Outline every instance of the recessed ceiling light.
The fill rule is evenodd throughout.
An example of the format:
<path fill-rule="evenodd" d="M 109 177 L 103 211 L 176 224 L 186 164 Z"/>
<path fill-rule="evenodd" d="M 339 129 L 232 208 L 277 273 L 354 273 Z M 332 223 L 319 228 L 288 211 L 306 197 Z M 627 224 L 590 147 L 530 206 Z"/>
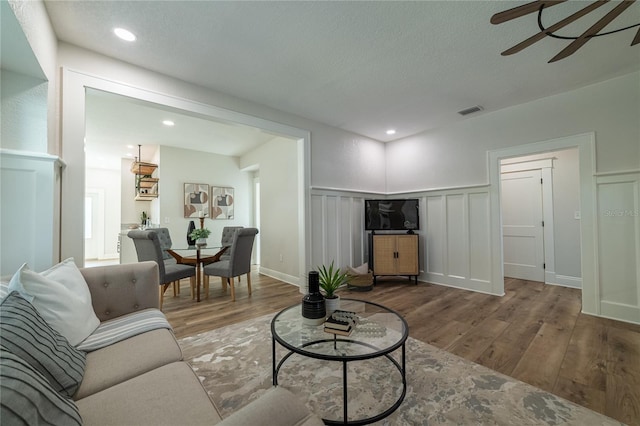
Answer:
<path fill-rule="evenodd" d="M 113 30 L 116 35 L 117 36 L 123 40 L 131 42 L 136 40 L 136 36 L 131 32 L 125 29 L 121 28 L 116 28 Z"/>
<path fill-rule="evenodd" d="M 164 120 L 162 123 L 166 126 L 173 126 L 176 124 L 173 121 L 169 120 Z"/>
<path fill-rule="evenodd" d="M 126 148 L 131 149 L 135 148 L 134 147 L 133 145 L 127 145 Z"/>
<path fill-rule="evenodd" d="M 386 132 L 387 135 L 394 135 L 396 132 L 396 130 L 394 129 L 388 129 Z"/>

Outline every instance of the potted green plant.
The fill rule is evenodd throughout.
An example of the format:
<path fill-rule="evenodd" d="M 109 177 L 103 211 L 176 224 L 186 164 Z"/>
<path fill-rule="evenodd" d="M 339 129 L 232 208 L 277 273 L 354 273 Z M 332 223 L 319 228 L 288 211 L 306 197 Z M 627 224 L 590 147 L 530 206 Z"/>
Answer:
<path fill-rule="evenodd" d="M 196 241 L 196 245 L 206 245 L 206 240 L 210 234 L 211 232 L 209 229 L 205 228 L 199 228 L 201 229 L 196 229 L 192 231 L 189 235 L 190 238 Z"/>
<path fill-rule="evenodd" d="M 339 268 L 334 266 L 334 262 L 332 261 L 328 268 L 326 266 L 322 265 L 317 268 L 319 275 L 319 285 L 324 294 L 327 314 L 329 314 L 339 308 L 340 302 L 339 296 L 335 293 L 337 289 L 349 282 L 351 278 L 347 272 L 342 272 Z"/>

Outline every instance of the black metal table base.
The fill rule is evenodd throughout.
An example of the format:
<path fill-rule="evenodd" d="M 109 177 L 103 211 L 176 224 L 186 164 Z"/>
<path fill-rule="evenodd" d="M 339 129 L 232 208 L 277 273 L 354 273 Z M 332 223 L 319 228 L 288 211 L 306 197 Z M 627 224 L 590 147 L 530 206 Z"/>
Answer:
<path fill-rule="evenodd" d="M 376 422 L 387 417 L 395 411 L 402 403 L 406 395 L 406 353 L 404 341 L 401 346 L 402 354 L 400 363 L 388 353 L 383 355 L 393 364 L 400 373 L 402 380 L 402 393 L 394 404 L 386 410 L 381 413 L 364 419 L 348 420 L 348 390 L 347 367 L 348 362 L 360 360 L 360 359 L 339 360 L 322 357 L 317 358 L 331 361 L 342 362 L 343 366 L 343 421 L 322 418 L 323 422 L 328 425 L 364 425 Z M 297 352 L 289 351 L 278 363 L 276 360 L 276 339 L 272 337 L 272 365 L 273 385 L 278 386 L 278 374 L 285 361 Z M 337 342 L 344 341 L 353 344 L 359 344 L 371 347 L 369 344 L 352 340 L 348 341 L 335 337 L 332 339 L 328 339 L 317 341 L 313 341 L 301 347 L 326 342 L 334 342 L 334 348 Z M 361 360 L 371 359 L 366 357 Z"/>

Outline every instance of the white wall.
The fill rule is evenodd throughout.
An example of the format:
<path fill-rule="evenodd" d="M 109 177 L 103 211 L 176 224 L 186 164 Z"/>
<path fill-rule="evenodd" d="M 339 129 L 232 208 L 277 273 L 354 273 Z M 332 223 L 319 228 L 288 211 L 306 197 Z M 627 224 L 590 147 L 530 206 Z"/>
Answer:
<path fill-rule="evenodd" d="M 1 92 L 1 123 L 0 140 L 3 148 L 45 153 L 47 152 L 47 97 L 48 83 L 40 79 L 13 72 L 2 70 L 0 75 Z"/>
<path fill-rule="evenodd" d="M 444 188 L 488 183 L 487 160 L 487 151 L 595 131 L 597 137 L 596 154 L 597 172 L 640 169 L 640 72 L 631 74 L 579 89 L 471 118 L 454 125 L 423 133 L 387 144 L 387 191 L 392 192 Z"/>
<path fill-rule="evenodd" d="M 49 83 L 47 89 L 47 99 L 48 111 L 47 115 L 48 131 L 47 144 L 43 150 L 37 152 L 46 152 L 50 154 L 59 155 L 59 147 L 57 133 L 58 128 L 57 113 L 57 48 L 58 42 L 47 14 L 44 2 L 40 1 L 14 0 L 9 0 L 9 4 L 17 19 L 31 48 L 32 52 L 25 52 L 25 55 L 34 55 L 46 79 Z"/>
<path fill-rule="evenodd" d="M 174 247 L 187 247 L 186 235 L 189 221 L 194 220 L 196 227 L 199 227 L 199 218 L 184 218 L 184 183 L 200 183 L 234 188 L 235 201 L 234 220 L 213 220 L 209 218 L 205 219 L 205 227 L 212 231 L 209 241 L 210 246 L 220 242 L 223 226 L 252 226 L 251 215 L 253 204 L 253 193 L 252 176 L 250 172 L 240 171 L 238 158 L 164 146 L 160 146 L 157 176 L 159 180 L 159 225 L 169 229 Z M 152 217 L 154 224 L 156 219 Z"/>
<path fill-rule="evenodd" d="M 104 202 L 102 214 L 104 218 L 104 227 L 102 237 L 102 246 L 98 250 L 98 258 L 112 258 L 117 257 L 118 234 L 120 233 L 121 191 L 120 179 L 121 175 L 120 170 L 96 169 L 88 169 L 86 173 L 86 179 L 85 184 L 87 189 L 100 190 L 104 195 Z"/>
<path fill-rule="evenodd" d="M 240 160 L 240 165 L 242 169 L 249 167 L 253 168 L 258 167 L 260 179 L 260 214 L 261 226 L 259 230 L 261 249 L 260 272 L 293 284 L 298 284 L 300 272 L 298 258 L 298 242 L 299 234 L 297 225 L 299 213 L 299 201 L 298 188 L 299 182 L 298 171 L 300 166 L 297 151 L 297 141 L 292 139 L 277 137 L 249 153 L 245 154 Z"/>

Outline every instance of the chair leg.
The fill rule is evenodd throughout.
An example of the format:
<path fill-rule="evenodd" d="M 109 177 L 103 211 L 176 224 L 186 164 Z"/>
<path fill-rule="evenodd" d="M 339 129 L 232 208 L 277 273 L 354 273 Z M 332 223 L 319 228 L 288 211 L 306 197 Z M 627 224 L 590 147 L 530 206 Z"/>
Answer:
<path fill-rule="evenodd" d="M 173 283 L 172 281 L 173 297 L 177 297 L 178 292 L 177 290 L 179 283 L 179 281 L 174 281 Z"/>
<path fill-rule="evenodd" d="M 248 294 L 251 295 L 252 293 L 251 280 L 250 273 L 247 273 L 247 278 Z"/>
<path fill-rule="evenodd" d="M 170 283 L 165 283 L 167 284 L 161 284 L 159 287 L 159 309 L 162 310 L 163 304 L 163 296 Z"/>
<path fill-rule="evenodd" d="M 190 279 L 191 294 L 192 300 L 195 299 L 196 295 L 196 279 L 193 275 Z"/>
<path fill-rule="evenodd" d="M 221 285 L 224 292 L 228 291 L 227 290 L 227 286 L 228 278 L 222 277 L 221 278 Z"/>
<path fill-rule="evenodd" d="M 228 278 L 227 278 L 231 291 L 231 301 L 234 302 L 235 302 L 235 293 L 234 278 L 232 277 Z"/>

